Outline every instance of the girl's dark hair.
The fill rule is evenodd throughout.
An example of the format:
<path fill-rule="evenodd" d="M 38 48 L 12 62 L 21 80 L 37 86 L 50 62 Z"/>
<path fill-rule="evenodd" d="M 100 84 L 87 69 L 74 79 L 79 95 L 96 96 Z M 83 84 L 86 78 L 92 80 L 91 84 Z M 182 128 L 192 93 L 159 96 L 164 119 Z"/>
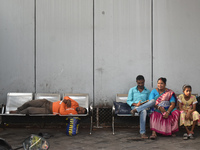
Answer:
<path fill-rule="evenodd" d="M 183 85 L 182 89 L 183 89 L 184 92 L 186 88 L 190 88 L 192 91 L 192 87 L 189 85 L 185 85 L 187 84 Z"/>
<path fill-rule="evenodd" d="M 167 79 L 163 77 L 160 77 L 157 81 L 157 83 L 160 79 L 161 80 L 166 84 Z"/>

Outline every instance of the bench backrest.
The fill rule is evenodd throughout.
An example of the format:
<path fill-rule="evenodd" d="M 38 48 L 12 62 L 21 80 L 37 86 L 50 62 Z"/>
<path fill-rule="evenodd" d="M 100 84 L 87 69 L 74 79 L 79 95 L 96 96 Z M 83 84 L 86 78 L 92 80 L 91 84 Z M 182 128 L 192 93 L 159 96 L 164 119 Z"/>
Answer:
<path fill-rule="evenodd" d="M 116 102 L 122 102 L 126 103 L 127 101 L 128 94 L 117 94 L 116 97 Z"/>
<path fill-rule="evenodd" d="M 20 106 L 24 104 L 24 103 L 33 99 L 33 93 L 8 93 L 7 96 L 7 100 L 5 113 L 8 114 L 9 114 L 9 111 L 14 110 L 15 110 Z"/>
<path fill-rule="evenodd" d="M 87 109 L 87 116 L 89 113 L 89 94 L 70 94 L 64 93 L 63 95 L 63 99 L 65 96 L 68 96 L 77 102 L 78 102 L 79 106 L 83 107 Z"/>
<path fill-rule="evenodd" d="M 35 93 L 35 98 L 33 99 L 46 99 L 52 102 L 58 101 L 62 99 L 61 98 L 60 94 L 56 93 Z"/>

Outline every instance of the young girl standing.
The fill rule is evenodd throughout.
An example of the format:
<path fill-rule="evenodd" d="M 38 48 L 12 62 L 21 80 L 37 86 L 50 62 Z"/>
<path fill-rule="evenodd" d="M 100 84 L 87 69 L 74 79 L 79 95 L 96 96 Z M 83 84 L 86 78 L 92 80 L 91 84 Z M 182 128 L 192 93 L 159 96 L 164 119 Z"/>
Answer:
<path fill-rule="evenodd" d="M 199 114 L 196 110 L 196 104 L 198 103 L 196 97 L 193 95 L 191 95 L 192 87 L 189 85 L 184 85 L 183 88 L 183 93 L 185 93 L 178 96 L 179 105 L 180 113 L 181 111 L 180 118 L 180 126 L 184 125 L 185 128 L 187 132 L 183 135 L 183 139 L 193 138 L 194 130 L 195 126 L 197 123 L 199 119 Z M 192 127 L 189 129 L 190 125 Z"/>

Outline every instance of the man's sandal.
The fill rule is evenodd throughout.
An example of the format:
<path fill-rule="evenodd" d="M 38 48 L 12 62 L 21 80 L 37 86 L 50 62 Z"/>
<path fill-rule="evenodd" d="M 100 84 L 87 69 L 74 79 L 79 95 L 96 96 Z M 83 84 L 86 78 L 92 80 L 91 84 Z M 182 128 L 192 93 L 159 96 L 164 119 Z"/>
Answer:
<path fill-rule="evenodd" d="M 157 137 L 157 135 L 153 134 L 150 136 L 150 139 L 155 140 Z"/>
<path fill-rule="evenodd" d="M 138 111 L 135 109 L 134 109 L 129 112 L 133 115 L 131 116 L 135 116 L 135 113 Z"/>
<path fill-rule="evenodd" d="M 142 134 L 141 135 L 141 139 L 148 139 L 148 136 L 144 133 Z"/>

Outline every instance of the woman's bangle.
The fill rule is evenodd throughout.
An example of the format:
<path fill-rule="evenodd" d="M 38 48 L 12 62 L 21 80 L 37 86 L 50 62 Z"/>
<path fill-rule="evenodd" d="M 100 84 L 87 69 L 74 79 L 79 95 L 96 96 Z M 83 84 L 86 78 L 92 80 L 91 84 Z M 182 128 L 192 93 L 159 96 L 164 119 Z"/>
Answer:
<path fill-rule="evenodd" d="M 169 114 L 171 113 L 169 111 L 165 111 Z"/>
<path fill-rule="evenodd" d="M 159 110 L 160 106 L 158 106 L 158 108 Z"/>

